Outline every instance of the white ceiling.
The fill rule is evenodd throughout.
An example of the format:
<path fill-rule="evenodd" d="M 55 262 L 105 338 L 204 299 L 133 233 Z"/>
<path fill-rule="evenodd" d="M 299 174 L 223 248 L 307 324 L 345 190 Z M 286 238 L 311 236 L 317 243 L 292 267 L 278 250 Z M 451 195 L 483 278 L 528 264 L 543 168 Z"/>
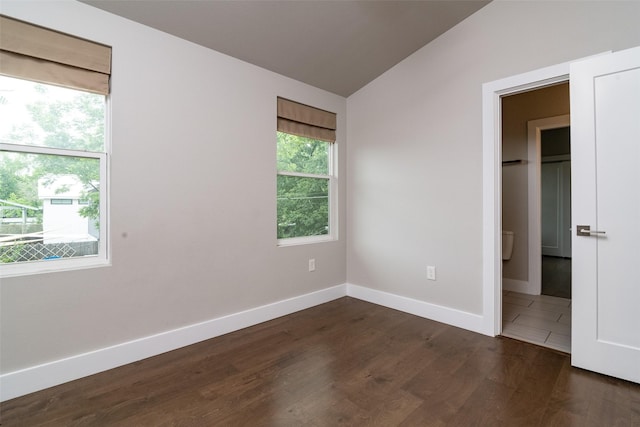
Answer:
<path fill-rule="evenodd" d="M 459 0 L 365 1 L 336 0 L 330 1 L 300 0 L 295 1 L 247 0 L 130 0 L 124 1 L 102 0 L 80 0 L 85 3 L 174 35 L 278 73 L 343 96 L 349 96 L 399 62 L 490 2 L 482 0 L 463 1 Z"/>

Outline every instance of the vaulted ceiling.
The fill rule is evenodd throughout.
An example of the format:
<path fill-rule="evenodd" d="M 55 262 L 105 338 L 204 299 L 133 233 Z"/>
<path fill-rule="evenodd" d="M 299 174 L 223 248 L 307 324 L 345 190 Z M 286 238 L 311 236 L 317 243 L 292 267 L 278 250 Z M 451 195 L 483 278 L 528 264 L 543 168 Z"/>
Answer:
<path fill-rule="evenodd" d="M 303 0 L 293 1 L 193 0 L 130 0 L 124 1 L 102 0 L 81 0 L 85 3 L 278 73 L 343 96 L 349 96 L 402 60 L 490 2 L 481 0 L 407 1 L 353 1 L 343 0 L 325 1 Z"/>

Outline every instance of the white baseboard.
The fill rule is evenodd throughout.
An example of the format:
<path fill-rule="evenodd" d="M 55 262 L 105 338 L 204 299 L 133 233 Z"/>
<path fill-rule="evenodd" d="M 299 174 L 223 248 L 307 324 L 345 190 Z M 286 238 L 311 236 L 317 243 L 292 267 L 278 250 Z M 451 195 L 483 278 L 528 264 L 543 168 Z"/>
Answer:
<path fill-rule="evenodd" d="M 360 286 L 351 284 L 347 284 L 347 295 L 359 299 L 429 319 L 465 329 L 485 335 L 484 324 L 484 316 L 433 304 L 418 300 Z"/>
<path fill-rule="evenodd" d="M 524 281 L 513 279 L 503 278 L 502 285 L 502 289 L 506 291 L 510 291 L 527 294 L 535 294 L 535 292 L 530 289 L 528 281 Z"/>
<path fill-rule="evenodd" d="M 343 297 L 347 294 L 345 284 L 265 305 L 237 313 L 149 336 L 82 354 L 0 375 L 0 401 L 4 401 L 130 363 L 222 335 Z"/>
<path fill-rule="evenodd" d="M 422 317 L 483 334 L 483 316 L 425 302 L 352 284 L 343 284 L 311 293 L 195 324 L 149 336 L 97 350 L 0 375 L 0 401 L 8 400 L 137 361 L 235 331 L 343 297 L 348 296 Z"/>

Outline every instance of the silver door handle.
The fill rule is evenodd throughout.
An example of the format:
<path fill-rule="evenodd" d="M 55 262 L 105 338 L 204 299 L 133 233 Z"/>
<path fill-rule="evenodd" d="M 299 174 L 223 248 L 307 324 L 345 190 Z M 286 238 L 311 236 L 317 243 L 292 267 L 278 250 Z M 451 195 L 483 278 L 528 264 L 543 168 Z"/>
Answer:
<path fill-rule="evenodd" d="M 589 225 L 578 225 L 577 228 L 577 235 L 580 236 L 604 235 L 607 233 L 605 231 L 591 230 Z"/>

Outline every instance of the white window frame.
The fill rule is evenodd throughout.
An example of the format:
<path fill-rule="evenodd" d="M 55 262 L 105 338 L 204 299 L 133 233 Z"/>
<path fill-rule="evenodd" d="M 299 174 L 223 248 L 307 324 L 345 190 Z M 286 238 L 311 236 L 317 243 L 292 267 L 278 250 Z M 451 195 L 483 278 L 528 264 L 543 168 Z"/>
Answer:
<path fill-rule="evenodd" d="M 328 198 L 329 206 L 328 213 L 329 217 L 328 219 L 329 231 L 327 234 L 311 236 L 306 236 L 277 239 L 277 246 L 291 246 L 309 244 L 334 241 L 338 239 L 337 230 L 338 226 L 337 209 L 337 191 L 336 160 L 337 141 L 333 143 L 327 142 L 328 146 L 328 175 L 320 174 L 312 174 L 277 170 L 277 176 L 290 176 L 323 179 L 328 179 L 328 189 L 329 193 Z"/>
<path fill-rule="evenodd" d="M 74 258 L 64 258 L 48 260 L 42 260 L 0 264 L 0 278 L 56 272 L 98 267 L 110 265 L 109 240 L 108 192 L 109 184 L 109 169 L 110 133 L 110 97 L 105 96 L 105 131 L 103 151 L 92 151 L 61 149 L 41 146 L 0 143 L 0 151 L 17 152 L 31 154 L 40 154 L 95 159 L 99 160 L 100 178 L 100 185 L 99 189 L 100 197 L 100 222 L 98 248 L 98 254 Z"/>

